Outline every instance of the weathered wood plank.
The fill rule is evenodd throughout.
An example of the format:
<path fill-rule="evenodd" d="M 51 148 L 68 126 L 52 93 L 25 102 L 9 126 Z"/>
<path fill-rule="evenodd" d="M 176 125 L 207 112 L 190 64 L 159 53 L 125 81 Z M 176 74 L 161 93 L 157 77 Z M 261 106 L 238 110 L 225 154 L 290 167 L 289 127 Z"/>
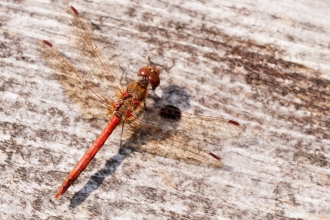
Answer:
<path fill-rule="evenodd" d="M 82 14 L 100 49 L 109 60 L 119 63 L 124 71 L 124 81 L 134 80 L 137 69 L 148 61 L 148 55 L 152 62 L 162 65 L 162 83 L 155 93 L 186 110 L 201 114 L 232 118 L 247 126 L 245 137 L 229 145 L 213 146 L 226 165 L 226 169 L 198 166 L 146 153 L 119 151 L 119 131 L 115 132 L 74 186 L 59 200 L 54 200 L 53 196 L 61 182 L 75 163 L 100 132 L 106 121 L 85 119 L 82 110 L 71 100 L 60 82 L 41 57 L 36 44 L 36 39 L 48 39 L 65 53 L 68 35 L 63 19 L 67 5 L 62 2 L 44 3 L 40 1 L 1 1 L 0 6 L 0 66 L 0 96 L 1 100 L 0 113 L 0 165 L 2 170 L 0 176 L 0 219 L 156 219 L 330 219 L 329 194 L 330 177 L 329 162 L 330 134 L 329 130 L 330 70 L 330 13 L 330 3 L 325 1 L 256 1 L 189 1 L 180 2 L 146 1 L 118 1 L 78 2 L 72 3 Z"/>

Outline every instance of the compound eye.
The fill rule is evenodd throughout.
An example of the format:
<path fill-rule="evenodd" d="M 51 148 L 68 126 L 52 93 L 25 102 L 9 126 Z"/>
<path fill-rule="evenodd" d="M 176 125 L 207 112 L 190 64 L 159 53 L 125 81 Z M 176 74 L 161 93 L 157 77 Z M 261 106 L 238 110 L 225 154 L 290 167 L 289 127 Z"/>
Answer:
<path fill-rule="evenodd" d="M 159 76 L 160 72 L 159 71 L 155 66 L 151 65 L 147 67 L 149 67 L 150 68 L 151 72 L 152 73 L 153 73 Z"/>
<path fill-rule="evenodd" d="M 155 74 L 151 74 L 149 77 L 149 81 L 151 85 L 152 89 L 154 89 L 159 86 L 160 82 L 159 76 Z"/>
<path fill-rule="evenodd" d="M 160 84 L 160 80 L 159 76 L 160 72 L 159 71 L 156 67 L 151 65 L 152 66 L 147 66 L 150 68 L 150 72 L 149 81 L 151 85 L 152 89 L 154 89 Z"/>
<path fill-rule="evenodd" d="M 151 74 L 151 69 L 148 67 L 141 67 L 138 72 L 138 76 L 149 77 Z"/>

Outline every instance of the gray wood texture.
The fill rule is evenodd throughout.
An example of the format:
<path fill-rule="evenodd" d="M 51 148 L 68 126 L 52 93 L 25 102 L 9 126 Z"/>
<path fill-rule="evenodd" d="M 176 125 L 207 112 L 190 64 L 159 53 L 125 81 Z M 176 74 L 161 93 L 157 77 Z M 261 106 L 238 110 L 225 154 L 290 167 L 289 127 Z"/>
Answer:
<path fill-rule="evenodd" d="M 151 61 L 161 66 L 161 85 L 155 94 L 189 112 L 233 119 L 245 125 L 246 131 L 243 137 L 231 143 L 220 143 L 213 147 L 226 166 L 222 168 L 199 166 L 174 159 L 141 152 L 119 150 L 120 129 L 114 133 L 74 185 L 58 201 L 53 198 L 57 189 L 76 162 L 105 126 L 107 120 L 85 118 L 83 109 L 76 105 L 67 93 L 63 85 L 43 59 L 38 48 L 37 39 L 48 39 L 61 51 L 66 52 L 69 35 L 63 18 L 69 3 L 61 1 L 0 1 L 0 149 L 0 219 L 314 219 L 330 219 L 330 162 L 329 102 L 330 98 L 330 2 L 299 0 L 262 1 L 242 0 L 232 2 L 226 0 L 192 1 L 115 1 L 75 1 L 71 2 L 81 13 L 99 48 L 110 62 L 120 65 L 124 82 L 132 82 L 139 67 Z"/>

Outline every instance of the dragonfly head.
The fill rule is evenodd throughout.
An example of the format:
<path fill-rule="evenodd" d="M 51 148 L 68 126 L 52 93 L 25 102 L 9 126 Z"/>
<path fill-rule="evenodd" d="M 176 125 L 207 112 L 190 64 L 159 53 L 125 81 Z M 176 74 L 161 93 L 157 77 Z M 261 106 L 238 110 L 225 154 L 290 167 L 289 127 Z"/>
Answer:
<path fill-rule="evenodd" d="M 143 67 L 139 69 L 138 74 L 139 77 L 144 77 L 148 78 L 148 80 L 153 90 L 154 89 L 160 84 L 160 79 L 159 77 L 160 73 L 158 69 L 154 66 L 153 65 L 150 65 Z"/>

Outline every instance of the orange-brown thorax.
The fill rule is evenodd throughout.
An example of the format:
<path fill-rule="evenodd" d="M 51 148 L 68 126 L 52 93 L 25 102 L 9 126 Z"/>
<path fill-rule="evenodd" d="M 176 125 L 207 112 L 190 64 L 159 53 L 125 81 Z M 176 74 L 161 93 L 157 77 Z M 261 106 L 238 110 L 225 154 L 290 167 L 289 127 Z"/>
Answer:
<path fill-rule="evenodd" d="M 139 79 L 138 81 L 130 83 L 127 87 L 120 100 L 114 103 L 114 114 L 122 120 L 124 120 L 131 117 L 133 112 L 143 103 L 144 103 L 147 95 L 148 85 L 150 84 L 153 90 L 158 86 L 160 82 L 159 75 L 159 71 L 156 67 L 152 66 L 147 66 L 139 69 L 138 73 Z"/>

